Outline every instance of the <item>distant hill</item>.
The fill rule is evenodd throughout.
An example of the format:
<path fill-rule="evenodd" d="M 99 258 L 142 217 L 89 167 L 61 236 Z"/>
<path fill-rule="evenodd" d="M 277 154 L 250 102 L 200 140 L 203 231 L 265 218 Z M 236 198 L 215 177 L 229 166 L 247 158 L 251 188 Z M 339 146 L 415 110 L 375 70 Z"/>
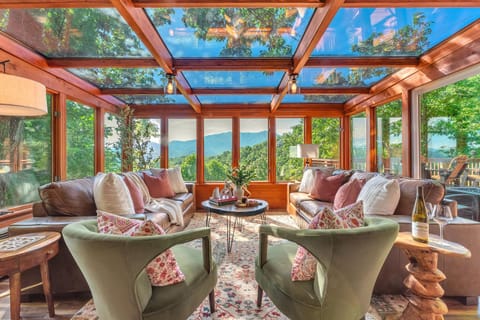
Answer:
<path fill-rule="evenodd" d="M 232 133 L 230 132 L 210 135 L 205 137 L 205 143 L 204 147 L 205 151 L 205 157 L 209 157 L 221 154 L 226 151 L 231 151 L 232 137 Z M 196 152 L 196 140 L 178 141 L 176 140 L 169 143 L 169 157 L 174 158 L 181 157 Z M 246 133 L 241 133 L 241 147 L 249 145 L 255 145 L 267 141 L 267 131 L 260 131 L 262 132 Z M 160 148 L 160 144 L 152 142 L 151 144 L 155 151 L 155 155 L 158 156 Z"/>

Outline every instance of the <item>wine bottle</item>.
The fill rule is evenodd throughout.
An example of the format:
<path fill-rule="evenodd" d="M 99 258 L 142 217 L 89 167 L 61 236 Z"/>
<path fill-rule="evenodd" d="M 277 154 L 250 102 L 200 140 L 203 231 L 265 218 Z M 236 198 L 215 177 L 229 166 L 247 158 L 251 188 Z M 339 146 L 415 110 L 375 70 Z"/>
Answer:
<path fill-rule="evenodd" d="M 425 243 L 428 243 L 429 229 L 428 216 L 424 200 L 423 193 L 423 186 L 417 186 L 416 198 L 412 214 L 412 236 L 414 240 Z"/>

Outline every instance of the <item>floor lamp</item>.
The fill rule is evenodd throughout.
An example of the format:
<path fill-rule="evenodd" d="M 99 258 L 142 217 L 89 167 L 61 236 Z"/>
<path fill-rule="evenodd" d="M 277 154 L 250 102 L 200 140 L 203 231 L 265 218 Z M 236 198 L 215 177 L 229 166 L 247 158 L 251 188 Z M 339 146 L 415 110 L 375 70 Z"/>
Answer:
<path fill-rule="evenodd" d="M 311 166 L 311 159 L 314 158 L 318 158 L 318 154 L 319 146 L 318 144 L 299 144 L 295 147 L 297 147 L 297 157 L 300 158 L 304 158 L 305 160 L 305 166 L 307 167 Z"/>

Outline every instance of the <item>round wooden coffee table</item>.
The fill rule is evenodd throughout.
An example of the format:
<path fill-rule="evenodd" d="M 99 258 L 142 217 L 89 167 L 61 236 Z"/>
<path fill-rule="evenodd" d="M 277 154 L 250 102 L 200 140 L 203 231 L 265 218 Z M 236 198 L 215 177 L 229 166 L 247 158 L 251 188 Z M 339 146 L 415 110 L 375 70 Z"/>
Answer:
<path fill-rule="evenodd" d="M 54 257 L 58 252 L 58 241 L 61 236 L 59 232 L 38 232 L 18 235 L 4 239 L 0 241 L 0 275 L 8 275 L 10 287 L 10 309 L 11 319 L 15 320 L 20 319 L 20 303 L 21 281 L 21 272 L 39 265 L 42 279 L 44 293 L 48 307 L 49 314 L 50 318 L 55 316 L 53 300 L 51 290 L 48 267 L 48 260 Z"/>
<path fill-rule="evenodd" d="M 250 199 L 258 201 L 258 205 L 255 206 L 239 207 L 234 204 L 221 205 L 217 205 L 213 204 L 208 200 L 202 201 L 202 207 L 207 210 L 206 221 L 206 225 L 209 226 L 211 215 L 213 213 L 226 217 L 227 223 L 227 252 L 230 253 L 233 245 L 235 230 L 237 226 L 241 223 L 240 219 L 253 216 L 260 215 L 262 220 L 262 224 L 266 222 L 265 212 L 268 208 L 268 202 L 264 200 L 254 199 Z"/>
<path fill-rule="evenodd" d="M 457 243 L 440 239 L 438 236 L 430 234 L 428 243 L 423 243 L 413 240 L 410 232 L 400 232 L 395 242 L 395 246 L 401 248 L 407 256 L 410 262 L 406 267 L 407 271 L 410 273 L 404 281 L 405 286 L 410 290 L 407 296 L 408 304 L 402 315 L 401 319 L 407 320 L 430 319 L 444 319 L 443 315 L 447 313 L 448 309 L 446 305 L 441 299 L 444 293 L 444 291 L 438 282 L 445 280 L 446 276 L 437 268 L 438 254 L 462 256 L 468 258 L 472 256 L 468 249 Z"/>

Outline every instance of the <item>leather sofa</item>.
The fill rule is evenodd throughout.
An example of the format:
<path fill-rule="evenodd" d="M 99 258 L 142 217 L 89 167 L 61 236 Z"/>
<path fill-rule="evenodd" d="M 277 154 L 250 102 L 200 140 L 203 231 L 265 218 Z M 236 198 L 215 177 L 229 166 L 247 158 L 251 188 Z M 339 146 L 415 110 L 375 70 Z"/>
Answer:
<path fill-rule="evenodd" d="M 397 222 L 400 228 L 399 232 L 411 231 L 411 214 L 415 200 L 417 185 L 424 185 L 425 201 L 435 203 L 442 202 L 450 206 L 455 219 L 444 228 L 444 239 L 462 244 L 471 251 L 472 255 L 469 259 L 461 257 L 438 255 L 438 268 L 448 277 L 440 283 L 445 291 L 445 296 L 462 297 L 465 304 L 476 304 L 480 295 L 480 278 L 478 272 L 480 264 L 480 223 L 476 221 L 457 216 L 457 201 L 444 199 L 445 189 L 444 185 L 434 180 L 422 179 L 418 180 L 410 178 L 399 178 L 400 192 L 400 200 L 393 215 L 389 216 L 384 216 Z M 374 293 L 381 294 L 398 294 L 405 292 L 403 281 L 408 274 L 405 267 L 408 263 L 406 256 L 400 249 L 394 246 L 390 252 L 381 270 L 374 288 Z M 332 203 L 319 201 L 311 198 L 307 193 L 298 191 L 301 183 L 289 183 L 287 190 L 287 211 L 296 218 L 297 224 L 302 228 L 306 228 L 314 215 L 324 206 L 332 207 Z M 439 234 L 438 226 L 433 220 L 430 224 L 430 233 Z"/>
<path fill-rule="evenodd" d="M 91 219 L 96 219 L 96 207 L 93 195 L 93 189 L 94 177 L 83 178 L 50 183 L 39 187 L 40 201 L 33 204 L 33 218 L 17 222 L 9 226 L 8 231 L 9 236 L 34 232 L 47 231 L 54 231 L 61 232 L 64 227 L 73 222 Z M 49 261 L 49 267 L 53 294 L 57 295 L 89 293 L 89 288 L 81 272 L 65 244 L 62 238 L 59 244 L 59 253 Z M 178 193 L 170 199 L 177 200 L 182 209 L 184 222 L 183 226 L 174 225 L 170 224 L 168 216 L 165 212 L 146 212 L 142 214 L 129 215 L 129 217 L 141 219 L 150 219 L 161 225 L 164 230 L 169 233 L 184 229 L 189 224 L 195 209 L 195 184 L 186 182 L 188 193 Z M 22 288 L 41 282 L 39 267 L 22 272 Z M 42 293 L 41 285 L 24 292 L 28 295 Z"/>

